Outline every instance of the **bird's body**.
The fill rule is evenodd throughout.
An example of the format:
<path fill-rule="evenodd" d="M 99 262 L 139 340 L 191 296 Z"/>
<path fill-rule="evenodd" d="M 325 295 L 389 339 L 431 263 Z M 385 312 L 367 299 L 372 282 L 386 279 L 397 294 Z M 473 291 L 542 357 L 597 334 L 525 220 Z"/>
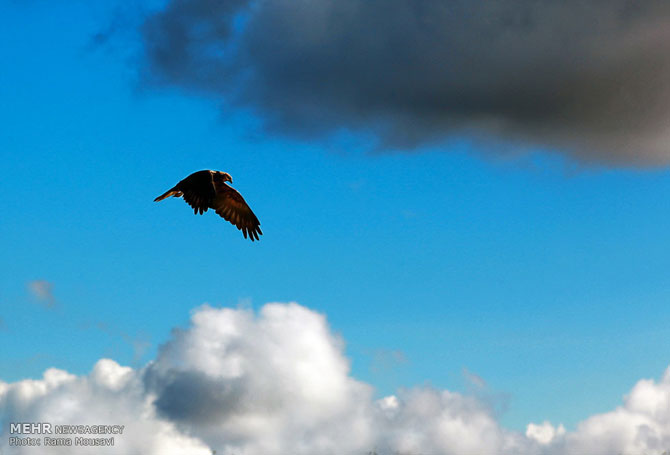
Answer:
<path fill-rule="evenodd" d="M 239 192 L 225 183 L 232 182 L 231 176 L 224 172 L 208 170 L 203 170 L 194 173 L 182 180 L 172 188 L 153 201 L 157 202 L 169 197 L 182 197 L 194 210 L 195 214 L 202 214 L 211 208 L 218 214 L 241 230 L 245 238 L 249 237 L 252 241 L 259 240 L 259 235 L 262 235 L 259 221 Z"/>

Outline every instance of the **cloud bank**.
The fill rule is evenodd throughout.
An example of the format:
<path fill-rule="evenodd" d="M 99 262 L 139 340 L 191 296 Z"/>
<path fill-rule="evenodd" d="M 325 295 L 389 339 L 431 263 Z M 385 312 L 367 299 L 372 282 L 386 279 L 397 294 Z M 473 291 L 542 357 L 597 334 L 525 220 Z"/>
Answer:
<path fill-rule="evenodd" d="M 115 447 L 48 448 L 48 454 L 100 454 L 141 453 L 145 455 L 210 454 L 213 449 L 220 455 L 320 455 L 365 454 L 373 450 L 379 454 L 444 455 L 469 453 L 539 455 L 638 453 L 661 453 L 670 448 L 670 368 L 660 381 L 640 380 L 617 409 L 585 419 L 573 433 L 547 422 L 528 425 L 525 434 L 508 430 L 499 425 L 490 407 L 475 397 L 422 386 L 399 391 L 396 395 L 374 401 L 372 387 L 350 376 L 342 340 L 332 333 L 324 316 L 297 304 L 266 304 L 257 315 L 251 310 L 203 307 L 194 311 L 189 328 L 174 330 L 171 339 L 163 345 L 156 359 L 138 370 L 124 367 L 109 359 L 99 360 L 88 375 L 78 377 L 56 369 L 47 370 L 42 379 L 0 384 L 0 447 L 6 455 L 36 453 L 33 447 L 8 447 L 9 422 L 49 422 L 53 424 L 125 425 L 123 434 L 115 436 Z"/>
<path fill-rule="evenodd" d="M 493 153 L 534 146 L 553 149 L 581 161 L 613 165 L 658 165 L 670 162 L 670 58 L 670 4 L 663 0 L 604 0 L 584 1 L 506 0 L 493 2 L 478 0 L 169 0 L 164 9 L 148 16 L 142 28 L 145 76 L 149 82 L 174 86 L 221 100 L 227 105 L 249 107 L 264 118 L 267 129 L 304 138 L 324 137 L 343 129 L 376 136 L 382 148 L 408 151 L 462 134 L 498 147 L 488 147 Z"/>

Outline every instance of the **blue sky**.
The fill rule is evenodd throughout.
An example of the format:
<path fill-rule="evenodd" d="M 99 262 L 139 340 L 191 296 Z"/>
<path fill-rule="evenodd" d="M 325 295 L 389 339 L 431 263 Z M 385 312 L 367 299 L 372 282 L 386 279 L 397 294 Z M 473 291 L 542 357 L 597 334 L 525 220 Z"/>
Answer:
<path fill-rule="evenodd" d="M 519 157 L 494 158 L 466 139 L 410 153 L 369 153 L 356 141 L 302 141 L 264 132 L 248 112 L 220 113 L 218 102 L 174 89 L 153 89 L 140 84 L 131 37 L 103 47 L 92 46 L 92 36 L 107 25 L 113 6 L 92 6 L 84 2 L 0 2 L 1 70 L 0 151 L 3 171 L 0 234 L 0 318 L 0 378 L 7 382 L 40 375 L 52 365 L 82 375 L 102 356 L 137 366 L 153 358 L 173 327 L 185 325 L 192 309 L 202 304 L 258 307 L 267 302 L 295 301 L 326 315 L 334 331 L 344 339 L 354 376 L 375 386 L 379 397 L 419 383 L 465 392 L 473 389 L 463 374 L 464 368 L 486 380 L 486 393 L 500 402 L 502 423 L 514 429 L 545 419 L 571 427 L 586 416 L 612 409 L 639 378 L 658 377 L 668 365 L 670 314 L 667 303 L 670 240 L 670 176 L 665 168 L 623 168 L 583 165 L 543 148 Z M 244 242 L 239 232 L 211 213 L 195 217 L 183 202 L 171 199 L 155 205 L 151 200 L 191 172 L 206 168 L 226 170 L 261 220 L 264 235 L 259 243 Z M 56 305 L 47 309 L 27 288 L 34 279 L 52 282 Z"/>

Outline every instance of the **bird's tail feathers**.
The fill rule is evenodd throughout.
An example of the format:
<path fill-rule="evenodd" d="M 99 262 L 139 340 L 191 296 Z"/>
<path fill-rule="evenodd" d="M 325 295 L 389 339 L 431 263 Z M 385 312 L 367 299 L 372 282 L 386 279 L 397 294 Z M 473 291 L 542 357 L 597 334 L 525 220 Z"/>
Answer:
<path fill-rule="evenodd" d="M 172 188 L 160 196 L 154 199 L 154 202 L 158 202 L 171 196 L 176 197 L 180 197 L 183 193 L 175 188 Z"/>

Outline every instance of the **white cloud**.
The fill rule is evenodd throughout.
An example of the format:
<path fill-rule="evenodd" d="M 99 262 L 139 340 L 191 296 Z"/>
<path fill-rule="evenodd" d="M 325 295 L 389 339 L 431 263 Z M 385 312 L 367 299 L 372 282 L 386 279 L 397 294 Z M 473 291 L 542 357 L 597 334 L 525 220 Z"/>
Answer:
<path fill-rule="evenodd" d="M 390 417 L 382 421 L 377 436 L 377 447 L 381 448 L 380 453 L 425 454 L 475 454 L 520 453 L 524 450 L 522 436 L 501 428 L 490 413 L 488 408 L 476 399 L 447 391 L 441 391 L 426 387 L 401 391 L 397 398 L 399 403 Z"/>
<path fill-rule="evenodd" d="M 589 453 L 594 455 L 614 453 L 660 453 L 670 450 L 670 368 L 668 368 L 660 381 L 640 380 L 625 399 L 623 405 L 610 412 L 593 416 L 580 423 L 574 433 L 566 435 L 566 449 L 575 453 Z"/>
<path fill-rule="evenodd" d="M 144 455 L 209 454 L 213 448 L 220 455 L 316 455 L 364 454 L 374 450 L 379 454 L 445 455 L 470 453 L 535 455 L 637 453 L 660 453 L 670 448 L 670 369 L 660 381 L 642 380 L 636 385 L 617 410 L 585 419 L 573 433 L 547 422 L 528 425 L 525 434 L 501 428 L 490 406 L 479 398 L 425 386 L 401 390 L 396 394 L 374 402 L 372 387 L 350 376 L 348 359 L 343 355 L 343 341 L 331 332 L 324 316 L 294 303 L 284 304 L 266 304 L 257 315 L 249 309 L 219 309 L 203 306 L 193 312 L 190 328 L 174 330 L 171 339 L 162 346 L 156 359 L 140 370 L 124 367 L 108 359 L 99 360 L 87 376 L 75 376 L 54 368 L 46 371 L 42 379 L 0 384 L 0 451 L 9 455 L 36 453 L 32 448 L 7 447 L 9 422 L 49 422 L 55 424 L 124 424 L 124 433 L 115 437 L 115 448 L 78 448 L 76 454 L 139 453 Z M 71 448 L 49 449 L 52 454 L 74 453 Z"/>
<path fill-rule="evenodd" d="M 526 434 L 527 437 L 536 441 L 544 445 L 551 443 L 555 438 L 565 434 L 565 429 L 562 424 L 555 428 L 549 421 L 544 421 L 541 425 L 531 423 L 527 425 Z"/>
<path fill-rule="evenodd" d="M 0 445 L 0 452 L 9 455 L 38 453 L 35 447 L 9 447 L 9 422 L 47 422 L 53 425 L 124 425 L 123 435 L 115 436 L 115 447 L 77 447 L 76 451 L 69 447 L 56 447 L 42 448 L 42 453 L 47 452 L 54 455 L 75 453 L 82 454 L 129 454 L 134 453 L 176 455 L 207 455 L 211 453 L 204 444 L 177 431 L 173 423 L 155 417 L 151 396 L 146 392 L 142 382 L 141 372 L 124 367 L 109 359 L 98 360 L 89 376 L 78 377 L 57 369 L 48 369 L 41 380 L 25 380 L 9 384 L 0 384 L 0 419 L 3 423 Z M 26 437 L 34 435 L 15 435 L 11 436 Z M 64 437 L 52 433 L 52 437 Z"/>
<path fill-rule="evenodd" d="M 192 329 L 175 332 L 174 339 L 162 348 L 155 363 L 147 368 L 148 388 L 157 395 L 156 408 L 161 415 L 177 423 L 185 431 L 200 437 L 220 453 L 275 454 L 353 453 L 363 447 L 369 447 L 373 440 L 370 426 L 372 391 L 371 387 L 350 377 L 348 360 L 342 355 L 343 342 L 331 333 L 323 316 L 296 304 L 267 304 L 256 318 L 251 310 L 216 309 L 205 306 L 194 312 Z"/>

